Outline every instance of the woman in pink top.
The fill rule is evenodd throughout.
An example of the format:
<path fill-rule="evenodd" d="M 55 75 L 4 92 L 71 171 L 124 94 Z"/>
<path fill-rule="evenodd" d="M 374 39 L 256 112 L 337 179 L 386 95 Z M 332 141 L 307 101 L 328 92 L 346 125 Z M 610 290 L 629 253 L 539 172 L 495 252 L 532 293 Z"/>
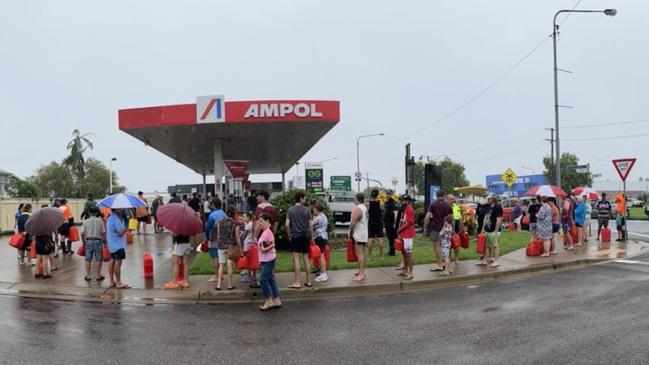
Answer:
<path fill-rule="evenodd" d="M 264 304 L 260 306 L 260 310 L 264 311 L 276 308 L 280 308 L 282 304 L 279 298 L 279 290 L 275 279 L 274 272 L 276 258 L 276 254 L 274 238 L 271 228 L 271 215 L 265 212 L 259 216 L 258 224 L 262 231 L 262 233 L 258 240 L 260 250 L 259 259 L 261 264 L 261 268 L 259 278 L 259 283 L 261 287 L 263 297 L 265 298 Z"/>

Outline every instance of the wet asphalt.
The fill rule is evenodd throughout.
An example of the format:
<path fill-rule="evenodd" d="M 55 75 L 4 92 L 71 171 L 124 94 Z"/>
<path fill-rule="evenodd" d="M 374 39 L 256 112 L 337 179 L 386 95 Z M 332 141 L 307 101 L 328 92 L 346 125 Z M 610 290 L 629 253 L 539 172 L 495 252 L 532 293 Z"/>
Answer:
<path fill-rule="evenodd" d="M 261 314 L 253 304 L 206 305 L 120 305 L 56 301 L 0 296 L 0 311 L 4 314 L 0 331 L 0 363 L 102 363 L 251 364 L 492 364 L 558 363 L 565 364 L 646 363 L 649 358 L 649 254 L 625 263 L 611 263 L 583 269 L 472 286 L 423 291 L 400 295 L 363 297 L 351 299 L 285 302 L 283 308 Z"/>

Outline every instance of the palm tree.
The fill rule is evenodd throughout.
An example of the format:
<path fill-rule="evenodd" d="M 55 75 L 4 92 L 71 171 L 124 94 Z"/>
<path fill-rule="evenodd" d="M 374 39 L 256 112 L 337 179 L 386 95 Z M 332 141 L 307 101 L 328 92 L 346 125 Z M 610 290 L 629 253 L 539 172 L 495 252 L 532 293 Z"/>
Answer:
<path fill-rule="evenodd" d="M 88 133 L 81 135 L 78 129 L 75 129 L 72 134 L 74 138 L 67 144 L 67 148 L 70 152 L 70 155 L 63 160 L 64 165 L 71 169 L 76 181 L 82 180 L 85 176 L 85 162 L 83 154 L 87 149 L 93 149 L 94 147 L 93 143 L 86 137 L 91 134 Z"/>

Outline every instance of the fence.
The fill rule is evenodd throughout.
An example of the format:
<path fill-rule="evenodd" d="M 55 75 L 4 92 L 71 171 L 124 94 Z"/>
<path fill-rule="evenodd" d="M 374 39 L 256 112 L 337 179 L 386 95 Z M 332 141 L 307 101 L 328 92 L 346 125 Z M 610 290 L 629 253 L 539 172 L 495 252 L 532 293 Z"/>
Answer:
<path fill-rule="evenodd" d="M 43 205 L 51 206 L 51 201 L 47 199 L 36 199 L 32 200 L 28 198 L 13 198 L 9 199 L 0 199 L 0 232 L 7 231 L 13 231 L 15 224 L 15 215 L 17 208 L 20 203 L 29 203 L 33 205 L 32 213 L 37 211 Z M 80 216 L 83 210 L 85 199 L 69 199 L 67 204 L 71 211 L 76 223 L 80 220 Z"/>

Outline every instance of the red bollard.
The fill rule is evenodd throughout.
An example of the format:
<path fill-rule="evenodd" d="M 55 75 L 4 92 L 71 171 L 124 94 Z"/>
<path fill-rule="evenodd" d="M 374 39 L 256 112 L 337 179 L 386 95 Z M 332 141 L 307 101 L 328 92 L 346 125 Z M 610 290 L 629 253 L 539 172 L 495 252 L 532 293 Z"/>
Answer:
<path fill-rule="evenodd" d="M 146 253 L 145 253 L 143 257 L 144 277 L 147 278 L 152 278 L 153 276 L 153 260 L 150 254 Z"/>

